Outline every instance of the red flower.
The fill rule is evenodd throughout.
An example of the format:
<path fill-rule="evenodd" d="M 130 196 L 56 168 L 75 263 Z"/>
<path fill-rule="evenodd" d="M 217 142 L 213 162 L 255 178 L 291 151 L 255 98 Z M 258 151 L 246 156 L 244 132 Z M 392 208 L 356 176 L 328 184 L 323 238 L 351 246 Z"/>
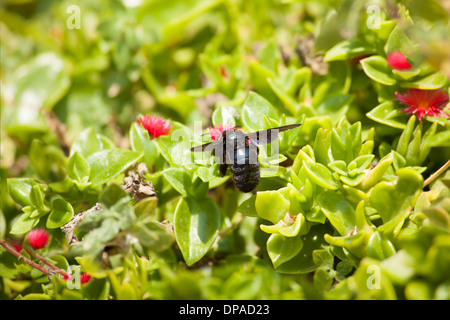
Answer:
<path fill-rule="evenodd" d="M 404 54 L 399 51 L 395 51 L 390 53 L 387 55 L 387 61 L 390 66 L 394 69 L 401 70 L 406 70 L 411 68 L 412 67 L 408 61 L 407 60 Z"/>
<path fill-rule="evenodd" d="M 87 273 L 84 273 L 80 275 L 80 280 L 81 284 L 85 284 L 86 283 L 90 280 L 91 276 Z"/>
<path fill-rule="evenodd" d="M 209 132 L 212 139 L 212 140 L 216 140 L 224 131 L 231 129 L 235 129 L 235 126 L 233 125 L 225 125 L 219 124 L 218 126 L 212 127 L 209 128 Z"/>
<path fill-rule="evenodd" d="M 409 106 L 400 111 L 409 114 L 416 114 L 420 121 L 424 116 L 431 116 L 435 117 L 442 116 L 449 118 L 445 111 L 441 110 L 445 107 L 449 100 L 449 96 L 448 93 L 441 89 L 436 90 L 432 90 L 412 89 L 408 88 L 405 93 L 401 94 L 395 93 L 397 97 L 395 100 L 399 101 L 402 105 L 403 103 Z"/>
<path fill-rule="evenodd" d="M 21 244 L 17 242 L 13 241 L 12 246 L 13 244 L 14 249 L 18 252 L 20 252 L 23 248 Z"/>
<path fill-rule="evenodd" d="M 142 119 L 142 117 L 138 119 L 138 123 L 142 125 L 149 133 L 152 139 L 156 138 L 162 135 L 168 135 L 171 129 L 171 127 L 170 123 L 163 118 L 161 117 L 157 117 L 153 115 L 150 117 L 146 114 Z"/>
<path fill-rule="evenodd" d="M 29 232 L 27 236 L 27 240 L 31 247 L 36 250 L 40 249 L 46 246 L 47 242 L 48 242 L 49 236 L 47 232 L 43 229 L 33 229 L 33 230 Z"/>

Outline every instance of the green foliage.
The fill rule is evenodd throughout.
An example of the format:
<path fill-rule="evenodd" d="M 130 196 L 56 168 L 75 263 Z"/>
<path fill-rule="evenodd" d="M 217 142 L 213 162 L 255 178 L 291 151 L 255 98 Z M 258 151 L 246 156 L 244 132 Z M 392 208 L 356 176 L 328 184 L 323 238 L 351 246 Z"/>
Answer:
<path fill-rule="evenodd" d="M 77 1 L 81 16 L 68 9 L 72 2 L 36 1 L 6 1 L 2 11 L 1 76 L 2 88 L 0 239 L 24 245 L 21 255 L 36 260 L 25 239 L 32 228 L 43 228 L 51 235 L 48 244 L 38 254 L 65 273 L 69 266 L 92 277 L 78 287 L 58 274 L 49 278 L 0 246 L 0 299 L 443 299 L 450 300 L 450 170 L 450 120 L 443 116 L 418 117 L 404 113 L 395 95 L 407 88 L 449 91 L 449 16 L 438 0 L 424 10 L 422 1 L 377 2 L 378 11 L 370 11 L 368 1 L 128 1 Z M 190 148 L 210 141 L 209 126 L 232 125 L 249 132 L 296 123 L 302 126 L 281 133 L 276 141 L 259 147 L 260 181 L 254 193 L 244 194 L 235 189 L 230 171 L 222 177 L 211 153 L 192 153 Z M 170 134 L 153 137 L 136 119 L 145 114 L 161 116 L 171 124 Z M 394 69 L 386 57 L 395 50 L 404 53 L 412 67 L 406 70 Z M 66 227 L 83 215 L 74 228 L 72 241 Z M 89 211 L 98 202 L 102 211 Z M 448 103 L 442 111 L 449 115 Z"/>

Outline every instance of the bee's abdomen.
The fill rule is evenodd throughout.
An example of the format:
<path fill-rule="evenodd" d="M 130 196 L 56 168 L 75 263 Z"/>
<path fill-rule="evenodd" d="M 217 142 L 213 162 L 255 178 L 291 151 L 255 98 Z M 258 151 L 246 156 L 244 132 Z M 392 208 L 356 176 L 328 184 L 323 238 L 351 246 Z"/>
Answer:
<path fill-rule="evenodd" d="M 235 182 L 236 188 L 243 192 L 250 192 L 258 185 L 260 176 L 259 163 L 254 164 L 232 164 L 230 167 L 233 174 L 233 179 Z"/>

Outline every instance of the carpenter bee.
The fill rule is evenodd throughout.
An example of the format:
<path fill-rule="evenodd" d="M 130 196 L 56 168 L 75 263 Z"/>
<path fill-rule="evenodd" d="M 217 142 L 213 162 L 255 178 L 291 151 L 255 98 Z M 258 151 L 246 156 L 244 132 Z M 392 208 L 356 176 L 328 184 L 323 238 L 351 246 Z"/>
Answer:
<path fill-rule="evenodd" d="M 258 185 L 260 176 L 260 165 L 258 159 L 259 150 L 258 145 L 267 144 L 277 139 L 279 132 L 281 132 L 299 127 L 302 124 L 293 124 L 259 131 L 251 133 L 245 133 L 241 130 L 237 129 L 229 129 L 224 131 L 217 137 L 215 141 L 191 148 L 191 152 L 201 152 L 212 151 L 213 155 L 218 156 L 220 165 L 219 170 L 222 176 L 226 174 L 227 169 L 229 164 L 237 190 L 244 192 L 250 192 Z"/>

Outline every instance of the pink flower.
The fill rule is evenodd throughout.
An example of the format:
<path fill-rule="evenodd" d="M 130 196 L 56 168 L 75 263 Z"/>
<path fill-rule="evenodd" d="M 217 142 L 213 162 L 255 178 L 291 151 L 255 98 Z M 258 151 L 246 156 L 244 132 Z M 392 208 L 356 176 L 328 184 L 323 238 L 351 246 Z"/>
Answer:
<path fill-rule="evenodd" d="M 446 105 L 449 101 L 449 97 L 448 93 L 441 89 L 435 90 L 430 90 L 414 89 L 408 88 L 405 93 L 401 94 L 395 92 L 397 98 L 393 100 L 397 100 L 402 104 L 408 105 L 409 106 L 400 111 L 408 114 L 412 114 L 416 115 L 420 121 L 424 116 L 431 116 L 435 117 L 442 116 L 449 118 L 448 114 L 443 110 L 442 110 Z"/>
<path fill-rule="evenodd" d="M 149 133 L 152 139 L 154 139 L 162 135 L 168 135 L 171 129 L 171 125 L 168 121 L 161 117 L 157 117 L 153 115 L 150 118 L 147 114 L 143 117 L 139 118 L 137 122 L 145 128 Z"/>
<path fill-rule="evenodd" d="M 234 125 L 225 125 L 219 124 L 218 126 L 212 127 L 209 128 L 209 132 L 212 140 L 216 140 L 224 131 L 232 129 L 236 129 Z"/>
<path fill-rule="evenodd" d="M 47 232 L 43 229 L 33 229 L 33 230 L 29 232 L 27 236 L 27 240 L 31 247 L 36 250 L 40 249 L 46 246 L 47 242 L 48 242 L 49 236 Z"/>
<path fill-rule="evenodd" d="M 390 53 L 387 55 L 387 61 L 390 66 L 394 69 L 401 70 L 406 70 L 411 68 L 412 67 L 408 61 L 407 60 L 404 54 L 399 51 L 395 51 Z"/>

